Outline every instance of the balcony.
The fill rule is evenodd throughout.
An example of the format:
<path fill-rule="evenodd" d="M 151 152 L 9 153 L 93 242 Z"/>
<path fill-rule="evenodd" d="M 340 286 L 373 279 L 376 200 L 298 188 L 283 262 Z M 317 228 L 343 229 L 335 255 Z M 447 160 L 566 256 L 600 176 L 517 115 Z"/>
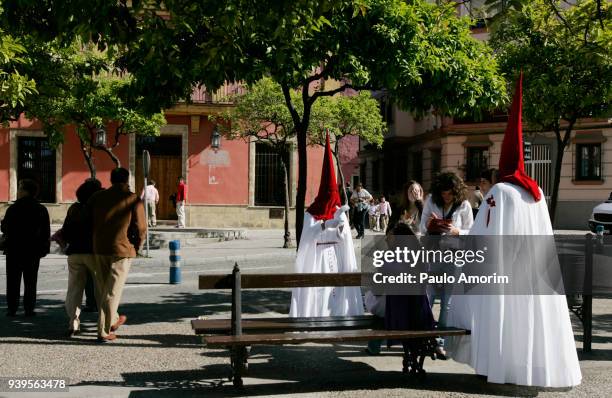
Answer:
<path fill-rule="evenodd" d="M 218 89 L 219 90 L 211 91 L 204 86 L 194 87 L 191 96 L 191 102 L 197 104 L 233 104 L 232 98 L 233 96 L 242 94 L 246 91 L 246 87 L 240 83 L 227 83 Z"/>

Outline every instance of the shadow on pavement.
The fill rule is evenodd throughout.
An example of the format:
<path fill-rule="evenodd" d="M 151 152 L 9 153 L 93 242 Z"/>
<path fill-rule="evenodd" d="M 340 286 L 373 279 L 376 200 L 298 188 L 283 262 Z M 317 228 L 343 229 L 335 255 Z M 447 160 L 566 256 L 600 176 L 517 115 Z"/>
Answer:
<path fill-rule="evenodd" d="M 252 356 L 255 361 L 262 353 L 273 354 L 267 362 L 250 364 L 244 388 L 239 390 L 235 389 L 229 380 L 229 366 L 216 364 L 208 366 L 198 371 L 182 371 L 127 373 L 121 374 L 126 381 L 119 383 L 98 383 L 84 382 L 80 385 L 116 386 L 147 389 L 130 392 L 130 398 L 170 397 L 180 395 L 181 397 L 202 396 L 210 397 L 221 396 L 270 396 L 297 393 L 313 393 L 332 392 L 345 393 L 349 396 L 380 390 L 387 389 L 409 389 L 418 395 L 427 395 L 434 392 L 504 396 L 536 397 L 541 392 L 568 391 L 568 389 L 549 389 L 508 385 L 490 384 L 473 375 L 449 373 L 430 373 L 425 381 L 419 381 L 398 371 L 377 371 L 367 364 L 343 360 L 337 356 L 335 350 L 328 347 L 308 347 L 307 349 L 318 362 L 325 360 L 325 365 L 320 367 L 307 366 L 308 362 L 287 361 L 298 353 L 303 359 L 304 349 L 283 348 L 285 359 L 277 360 L 275 354 L 268 351 L 268 347 L 262 347 L 260 351 Z M 409 395 L 408 391 L 403 390 L 401 395 Z M 401 360 L 397 359 L 398 369 L 401 365 Z"/>

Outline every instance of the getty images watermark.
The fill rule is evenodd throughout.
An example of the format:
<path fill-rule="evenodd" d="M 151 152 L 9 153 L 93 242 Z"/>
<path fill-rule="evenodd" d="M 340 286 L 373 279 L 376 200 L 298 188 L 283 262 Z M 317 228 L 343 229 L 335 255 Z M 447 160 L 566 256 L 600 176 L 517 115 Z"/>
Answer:
<path fill-rule="evenodd" d="M 519 236 L 428 236 L 419 238 L 406 235 L 379 236 L 368 237 L 362 246 L 361 267 L 363 276 L 362 285 L 376 294 L 399 295 L 423 294 L 431 287 L 444 289 L 451 294 L 502 295 L 518 295 L 529 294 L 542 295 L 588 293 L 594 284 L 585 283 L 585 275 L 595 275 L 597 289 L 612 293 L 612 272 L 606 271 L 611 267 L 602 264 L 610 261 L 612 254 L 606 251 L 603 244 L 600 251 L 586 248 L 585 236 L 564 237 L 523 235 Z M 590 268 L 584 268 L 588 263 Z"/>
<path fill-rule="evenodd" d="M 495 272 L 491 275 L 470 275 L 460 271 L 455 273 L 455 268 L 460 269 L 467 265 L 484 263 L 487 246 L 480 250 L 458 250 L 426 249 L 422 246 L 419 250 L 413 250 L 406 247 L 398 247 L 394 249 L 384 250 L 380 249 L 374 250 L 373 255 L 372 265 L 379 269 L 388 264 L 404 265 L 411 268 L 416 268 L 420 264 L 442 264 L 454 266 L 452 275 L 446 272 L 439 273 L 431 272 L 421 272 L 417 274 L 408 272 L 401 272 L 397 274 L 386 274 L 382 271 L 376 272 L 372 275 L 373 282 L 377 284 L 393 284 L 397 283 L 404 284 L 451 284 L 455 283 L 472 284 L 478 283 L 501 284 L 509 284 L 510 278 L 505 275 L 499 275 Z"/>

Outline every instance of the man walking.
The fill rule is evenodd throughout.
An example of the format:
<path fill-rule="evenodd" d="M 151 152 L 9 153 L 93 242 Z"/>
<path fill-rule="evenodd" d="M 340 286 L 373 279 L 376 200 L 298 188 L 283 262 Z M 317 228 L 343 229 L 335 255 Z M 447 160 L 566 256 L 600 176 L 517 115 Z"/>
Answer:
<path fill-rule="evenodd" d="M 47 209 L 38 202 L 37 197 L 39 189 L 38 185 L 34 180 L 24 179 L 19 182 L 18 187 L 17 199 L 7 210 L 0 227 L 5 239 L 7 298 L 7 316 L 14 317 L 19 306 L 20 290 L 22 276 L 24 284 L 24 303 L 25 316 L 35 316 L 37 278 L 40 259 L 49 253 L 50 243 L 50 221 Z"/>
<path fill-rule="evenodd" d="M 156 227 L 156 207 L 159 201 L 159 193 L 155 186 L 155 181 L 149 180 L 147 186 L 143 190 L 140 197 L 145 203 L 147 207 L 148 215 L 149 219 L 147 220 L 149 227 Z"/>
<path fill-rule="evenodd" d="M 385 196 L 381 196 L 379 206 L 380 219 L 381 229 L 383 233 L 386 233 L 389 220 L 392 214 L 392 210 L 389 202 L 386 201 Z"/>
<path fill-rule="evenodd" d="M 355 190 L 351 197 L 351 203 L 355 206 L 354 219 L 354 224 L 357 231 L 357 239 L 364 237 L 365 223 L 365 218 L 368 212 L 369 206 L 370 201 L 371 202 L 372 198 L 371 194 L 366 190 L 365 190 L 360 182 L 355 186 Z"/>
<path fill-rule="evenodd" d="M 101 288 L 101 299 L 99 304 L 98 341 L 103 342 L 115 340 L 116 336 L 113 332 L 126 322 L 126 316 L 118 314 L 118 308 L 131 263 L 146 235 L 146 230 L 143 204 L 135 193 L 131 192 L 128 185 L 129 173 L 125 168 L 116 168 L 111 173 L 111 187 L 93 195 L 88 203 L 92 217 L 93 229 L 93 251 L 95 255 L 96 281 Z"/>
<path fill-rule="evenodd" d="M 186 192 L 186 186 L 185 181 L 183 176 L 180 176 L 178 182 L 176 198 L 176 211 L 178 219 L 177 228 L 185 228 L 185 214 Z"/>

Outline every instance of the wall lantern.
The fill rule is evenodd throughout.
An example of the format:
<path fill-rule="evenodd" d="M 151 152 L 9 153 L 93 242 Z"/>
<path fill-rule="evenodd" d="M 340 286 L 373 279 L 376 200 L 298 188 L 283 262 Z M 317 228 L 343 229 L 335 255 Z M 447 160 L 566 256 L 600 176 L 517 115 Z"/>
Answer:
<path fill-rule="evenodd" d="M 98 146 L 106 146 L 106 133 L 105 129 L 101 128 L 98 128 L 95 132 L 95 145 Z"/>
<path fill-rule="evenodd" d="M 215 126 L 212 133 L 211 140 L 211 146 L 214 150 L 218 150 L 220 147 L 221 136 L 220 134 L 217 126 Z"/>

